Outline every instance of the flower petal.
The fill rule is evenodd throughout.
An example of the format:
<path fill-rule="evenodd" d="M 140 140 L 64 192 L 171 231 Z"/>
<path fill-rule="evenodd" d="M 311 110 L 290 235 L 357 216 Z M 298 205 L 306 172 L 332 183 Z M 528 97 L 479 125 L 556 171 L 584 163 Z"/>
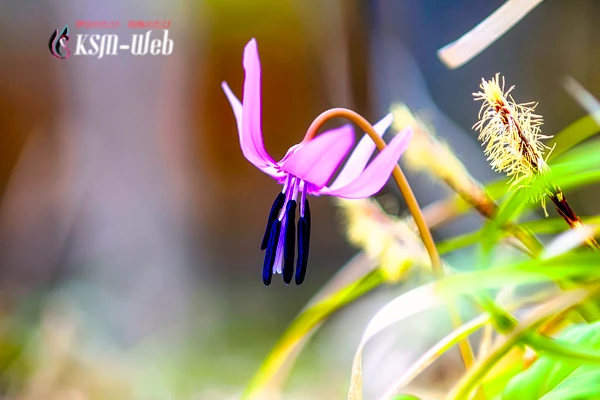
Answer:
<path fill-rule="evenodd" d="M 242 105 L 238 99 L 233 93 L 226 82 L 222 82 L 222 87 L 232 107 L 237 124 L 241 149 L 243 154 L 246 159 L 262 171 L 267 174 L 277 179 L 284 177 L 286 175 L 275 167 L 275 162 L 267 155 L 266 159 L 257 151 L 254 142 L 249 135 L 245 135 L 242 123 Z M 261 140 L 261 144 L 263 151 L 265 150 Z"/>
<path fill-rule="evenodd" d="M 340 173 L 330 187 L 333 190 L 344 186 L 356 179 L 364 170 L 376 147 L 376 146 L 372 139 L 366 134 L 365 134 L 359 142 L 347 161 Z M 374 125 L 374 129 L 381 138 L 393 121 L 393 115 L 390 113 Z"/>
<path fill-rule="evenodd" d="M 344 125 L 342 127 L 326 131 L 307 143 L 298 145 L 298 147 L 284 157 L 280 163 L 281 169 L 311 184 L 319 189 L 325 186 L 352 146 L 354 142 L 354 133 L 351 125 Z"/>
<path fill-rule="evenodd" d="M 243 138 L 242 131 L 242 104 L 232 91 L 226 82 L 224 81 L 221 86 L 230 104 L 234 114 L 236 121 L 240 137 L 240 144 L 243 145 L 242 138 Z"/>
<path fill-rule="evenodd" d="M 323 188 L 319 194 L 336 196 L 351 199 L 366 198 L 376 193 L 384 186 L 402 154 L 406 149 L 412 136 L 412 130 L 406 129 L 396 135 L 392 141 L 385 148 L 367 167 L 353 182 L 343 187 L 334 190 L 327 188 Z"/>
<path fill-rule="evenodd" d="M 281 178 L 285 175 L 276 168 L 276 164 L 266 151 L 262 140 L 261 119 L 260 63 L 257 50 L 256 42 L 253 38 L 247 45 L 244 52 L 244 66 L 246 73 L 244 85 L 244 92 L 243 105 L 233 93 L 225 81 L 222 83 L 222 87 L 232 107 L 237 124 L 239 134 L 240 146 L 245 157 L 249 161 L 259 169 L 275 178 Z"/>
<path fill-rule="evenodd" d="M 261 123 L 261 70 L 256 41 L 253 39 L 245 46 L 243 63 L 245 71 L 245 75 L 242 110 L 242 132 L 243 144 L 253 151 L 254 154 L 269 164 L 274 164 L 274 160 L 265 152 L 262 136 Z"/>

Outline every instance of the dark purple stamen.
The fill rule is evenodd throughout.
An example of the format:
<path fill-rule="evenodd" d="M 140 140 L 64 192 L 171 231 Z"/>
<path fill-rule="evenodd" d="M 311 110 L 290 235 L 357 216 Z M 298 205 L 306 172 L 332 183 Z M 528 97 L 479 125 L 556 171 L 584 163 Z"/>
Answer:
<path fill-rule="evenodd" d="M 302 215 L 306 218 L 308 226 L 308 232 L 310 236 L 311 224 L 311 214 L 308 199 L 305 199 L 304 205 L 305 203 L 304 211 L 304 215 Z"/>
<path fill-rule="evenodd" d="M 273 271 L 273 267 L 275 259 L 279 237 L 281 230 L 281 221 L 275 220 L 272 225 L 269 234 L 268 245 L 267 243 L 262 275 L 263 283 L 267 286 L 269 286 L 271 282 Z"/>
<path fill-rule="evenodd" d="M 298 253 L 295 278 L 296 285 L 299 285 L 303 283 L 306 274 L 309 251 L 311 219 L 310 209 L 307 198 L 304 203 L 304 215 L 299 218 L 298 225 Z"/>
<path fill-rule="evenodd" d="M 270 235 L 272 231 L 272 226 L 273 222 L 277 219 L 278 215 L 282 208 L 285 202 L 285 193 L 280 192 L 276 198 L 272 206 L 270 211 L 266 228 L 261 245 L 261 250 L 265 250 L 269 243 Z"/>
<path fill-rule="evenodd" d="M 282 269 L 283 279 L 286 284 L 290 283 L 292 279 L 294 271 L 295 239 L 296 229 L 295 225 L 296 211 L 296 206 L 297 204 L 295 200 L 292 200 L 287 203 L 285 216 L 286 220 L 284 243 L 283 270 Z"/>

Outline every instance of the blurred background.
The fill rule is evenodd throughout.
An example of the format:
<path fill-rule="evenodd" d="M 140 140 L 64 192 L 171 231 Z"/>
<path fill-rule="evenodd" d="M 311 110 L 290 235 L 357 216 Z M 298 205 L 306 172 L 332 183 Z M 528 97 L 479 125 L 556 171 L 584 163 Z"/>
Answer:
<path fill-rule="evenodd" d="M 256 37 L 263 70 L 263 129 L 266 148 L 276 160 L 302 138 L 311 121 L 329 107 L 350 107 L 374 122 L 384 116 L 393 102 L 404 102 L 436 128 L 437 134 L 451 145 L 476 178 L 484 182 L 495 178 L 471 129 L 480 106 L 471 99 L 482 79 L 501 71 L 518 102 L 539 101 L 538 112 L 545 117 L 544 134 L 553 134 L 586 113 L 564 90 L 562 81 L 568 74 L 600 98 L 599 2 L 546 0 L 491 47 L 462 68 L 450 71 L 436 58 L 436 50 L 461 36 L 501 5 L 504 1 L 314 0 L 93 1 L 87 0 L 1 2 L 0 125 L 0 331 L 0 391 L 9 399 L 220 399 L 237 398 L 285 327 L 325 282 L 357 252 L 345 240 L 340 216 L 329 198 L 312 199 L 313 229 L 309 271 L 304 285 L 287 287 L 278 279 L 267 289 L 260 280 L 263 254 L 259 247 L 270 206 L 280 187 L 245 160 L 240 151 L 234 117 L 219 84 L 225 80 L 241 98 L 243 79 L 242 56 L 245 43 Z M 403 287 L 378 290 L 332 318 L 312 340 L 292 374 L 285 398 L 312 399 L 345 398 L 352 356 L 369 316 Z M 47 49 L 51 32 L 69 24 L 72 52 L 76 33 L 113 33 L 129 38 L 128 20 L 170 20 L 169 36 L 175 43 L 171 56 L 133 56 L 53 58 Z M 378 393 L 391 369 L 409 362 L 439 336 L 436 326 L 447 322 L 429 314 L 381 340 L 365 363 L 365 374 L 379 373 L 365 393 Z M 407 174 L 421 206 L 443 197 L 449 192 L 425 176 Z M 435 232 L 436 238 L 477 228 L 482 221 L 471 215 Z M 574 192 L 568 197 L 584 216 L 599 212 L 595 197 Z M 404 212 L 404 204 L 391 185 L 377 196 L 390 212 Z M 113 30 L 74 27 L 78 20 L 119 21 L 121 26 Z M 441 366 L 429 376 L 438 383 L 459 373 Z"/>

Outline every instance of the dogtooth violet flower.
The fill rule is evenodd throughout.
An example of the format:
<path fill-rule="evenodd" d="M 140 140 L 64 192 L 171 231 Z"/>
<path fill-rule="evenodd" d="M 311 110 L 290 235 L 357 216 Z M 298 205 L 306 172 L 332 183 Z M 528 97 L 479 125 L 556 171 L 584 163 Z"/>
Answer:
<path fill-rule="evenodd" d="M 243 62 L 245 73 L 242 102 L 241 103 L 224 81 L 222 87 L 231 105 L 237 124 L 241 149 L 246 159 L 256 167 L 276 180 L 283 188 L 274 201 L 270 211 L 261 249 L 266 250 L 262 274 L 263 283 L 268 286 L 271 282 L 273 273 L 282 274 L 285 283 L 289 285 L 294 275 L 294 260 L 297 240 L 297 253 L 295 273 L 295 281 L 298 286 L 304 281 L 307 267 L 311 221 L 310 209 L 307 196 L 327 195 L 350 199 L 365 198 L 375 194 L 384 186 L 402 154 L 407 147 L 412 133 L 411 129 L 402 131 L 367 165 L 376 145 L 365 134 L 330 187 L 326 185 L 354 144 L 354 132 L 350 124 L 324 132 L 312 139 L 292 146 L 278 163 L 265 151 L 261 127 L 261 70 L 256 41 L 252 39 L 245 47 Z M 390 113 L 373 127 L 381 137 L 391 124 L 392 118 Z M 296 228 L 296 210 L 299 214 Z"/>

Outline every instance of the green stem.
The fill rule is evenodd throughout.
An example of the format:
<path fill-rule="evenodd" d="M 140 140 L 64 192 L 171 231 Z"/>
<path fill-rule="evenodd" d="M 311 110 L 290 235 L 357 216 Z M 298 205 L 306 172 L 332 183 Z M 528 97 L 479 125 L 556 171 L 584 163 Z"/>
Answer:
<path fill-rule="evenodd" d="M 563 358 L 568 361 L 578 361 L 584 363 L 600 363 L 600 351 L 589 348 L 585 348 L 569 343 L 532 333 L 528 333 L 523 336 L 522 340 L 528 345 L 538 351 L 546 352 L 555 357 Z"/>

